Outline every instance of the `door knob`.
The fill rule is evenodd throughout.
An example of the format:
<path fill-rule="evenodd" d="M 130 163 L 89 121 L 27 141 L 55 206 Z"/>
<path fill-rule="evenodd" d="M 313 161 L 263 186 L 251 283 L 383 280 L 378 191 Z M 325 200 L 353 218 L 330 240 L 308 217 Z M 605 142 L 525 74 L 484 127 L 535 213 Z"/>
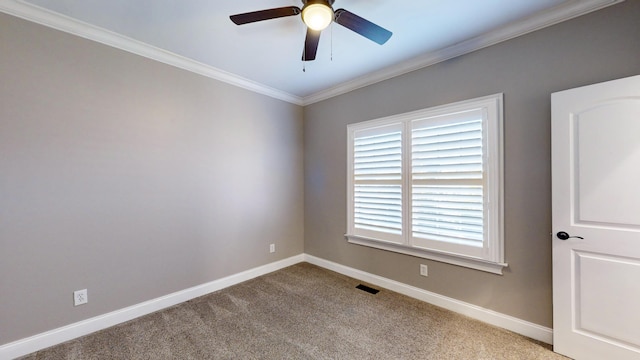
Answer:
<path fill-rule="evenodd" d="M 566 240 L 570 238 L 574 238 L 583 239 L 585 238 L 578 236 L 570 236 L 567 232 L 561 231 L 556 234 L 556 236 L 561 240 Z"/>

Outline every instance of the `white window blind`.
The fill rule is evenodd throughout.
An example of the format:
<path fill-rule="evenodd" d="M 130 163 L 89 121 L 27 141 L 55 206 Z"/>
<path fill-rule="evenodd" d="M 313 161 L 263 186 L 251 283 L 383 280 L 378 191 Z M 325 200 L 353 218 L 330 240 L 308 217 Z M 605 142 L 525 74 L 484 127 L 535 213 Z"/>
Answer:
<path fill-rule="evenodd" d="M 348 128 L 349 137 L 348 224 L 347 237 L 349 242 L 446 262 L 501 274 L 504 265 L 502 218 L 502 94 L 485 97 L 351 125 Z"/>
<path fill-rule="evenodd" d="M 417 246 L 428 246 L 450 250 L 458 245 L 482 248 L 484 239 L 483 172 L 483 152 L 482 137 L 483 129 L 482 114 L 479 110 L 415 121 L 412 131 L 412 235 Z M 430 244 L 424 240 L 442 243 L 438 245 Z M 454 246 L 443 245 L 448 243 Z"/>
<path fill-rule="evenodd" d="M 402 169 L 402 128 L 396 125 L 357 133 L 353 142 L 353 182 L 354 186 L 353 199 L 353 225 L 356 234 L 366 235 L 390 241 L 398 241 L 402 235 L 403 224 L 402 213 L 403 182 Z"/>

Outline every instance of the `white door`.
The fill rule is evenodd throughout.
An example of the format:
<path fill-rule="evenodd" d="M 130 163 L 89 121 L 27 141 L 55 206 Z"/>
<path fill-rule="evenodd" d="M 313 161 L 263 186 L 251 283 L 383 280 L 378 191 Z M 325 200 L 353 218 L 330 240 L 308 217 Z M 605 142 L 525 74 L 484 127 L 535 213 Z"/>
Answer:
<path fill-rule="evenodd" d="M 576 359 L 640 359 L 640 76 L 622 79 L 560 92 L 552 94 L 552 139 L 553 275 L 554 351 Z"/>

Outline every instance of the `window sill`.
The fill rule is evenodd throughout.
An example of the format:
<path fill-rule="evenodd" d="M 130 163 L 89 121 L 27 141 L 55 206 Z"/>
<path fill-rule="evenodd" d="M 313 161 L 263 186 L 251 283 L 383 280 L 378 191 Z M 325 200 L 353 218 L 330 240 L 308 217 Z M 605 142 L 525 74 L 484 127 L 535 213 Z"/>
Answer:
<path fill-rule="evenodd" d="M 345 235 L 349 243 L 376 248 L 379 249 L 413 256 L 442 262 L 496 274 L 503 275 L 503 269 L 509 265 L 506 263 L 496 263 L 478 259 L 459 256 L 423 249 L 410 247 L 398 244 L 387 242 L 381 240 L 346 234 Z"/>

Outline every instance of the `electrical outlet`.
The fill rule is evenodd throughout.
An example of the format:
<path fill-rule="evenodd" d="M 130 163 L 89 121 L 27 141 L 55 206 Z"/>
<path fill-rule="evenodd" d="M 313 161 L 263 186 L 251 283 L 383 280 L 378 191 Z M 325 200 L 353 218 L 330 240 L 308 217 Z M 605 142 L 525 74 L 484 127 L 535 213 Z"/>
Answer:
<path fill-rule="evenodd" d="M 270 253 L 274 253 L 275 251 L 275 244 L 270 244 Z"/>
<path fill-rule="evenodd" d="M 83 289 L 83 290 L 74 291 L 74 306 L 77 306 L 88 303 L 88 298 L 87 289 Z"/>
<path fill-rule="evenodd" d="M 428 269 L 427 265 L 421 264 L 420 267 L 420 275 L 425 277 L 428 276 Z"/>

